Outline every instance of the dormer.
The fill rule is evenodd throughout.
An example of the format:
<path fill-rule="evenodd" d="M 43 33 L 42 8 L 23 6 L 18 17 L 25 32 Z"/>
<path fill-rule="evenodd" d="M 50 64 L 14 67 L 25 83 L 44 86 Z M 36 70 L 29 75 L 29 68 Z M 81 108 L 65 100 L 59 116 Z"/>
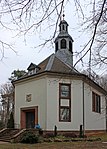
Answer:
<path fill-rule="evenodd" d="M 36 74 L 40 69 L 41 68 L 36 65 L 32 63 L 31 63 L 27 69 L 28 71 L 28 75 Z"/>

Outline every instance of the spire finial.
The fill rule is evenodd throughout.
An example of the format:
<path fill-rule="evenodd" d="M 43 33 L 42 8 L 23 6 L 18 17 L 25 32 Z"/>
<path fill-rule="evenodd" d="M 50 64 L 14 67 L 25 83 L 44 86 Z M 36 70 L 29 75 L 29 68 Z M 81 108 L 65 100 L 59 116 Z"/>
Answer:
<path fill-rule="evenodd" d="M 62 16 L 64 21 L 65 14 L 64 13 L 64 4 L 63 6 L 63 15 Z"/>
<path fill-rule="evenodd" d="M 64 21 L 65 14 L 63 14 L 63 19 Z"/>

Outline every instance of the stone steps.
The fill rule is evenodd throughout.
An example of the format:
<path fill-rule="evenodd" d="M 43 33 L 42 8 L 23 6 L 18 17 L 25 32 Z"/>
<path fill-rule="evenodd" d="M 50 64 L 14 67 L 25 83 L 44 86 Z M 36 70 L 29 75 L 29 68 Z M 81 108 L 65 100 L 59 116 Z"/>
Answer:
<path fill-rule="evenodd" d="M 17 134 L 20 130 L 18 129 L 6 129 L 4 132 L 0 133 L 0 141 L 10 142 L 12 137 Z"/>
<path fill-rule="evenodd" d="M 39 131 L 35 129 L 10 129 L 6 128 L 0 131 L 0 141 L 7 142 L 9 142 L 14 141 L 12 142 L 16 141 L 14 142 L 20 142 L 20 139 L 22 135 L 26 132 L 31 132 L 35 134 L 39 134 Z"/>

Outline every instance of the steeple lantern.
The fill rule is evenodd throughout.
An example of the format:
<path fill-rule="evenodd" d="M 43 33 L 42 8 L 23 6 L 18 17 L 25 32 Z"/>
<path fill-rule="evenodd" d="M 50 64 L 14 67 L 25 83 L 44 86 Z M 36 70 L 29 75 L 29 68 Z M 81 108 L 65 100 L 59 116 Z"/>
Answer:
<path fill-rule="evenodd" d="M 68 53 L 70 56 L 71 65 L 73 65 L 73 40 L 71 36 L 69 35 L 68 30 L 68 24 L 64 19 L 63 17 L 63 20 L 60 21 L 59 28 L 59 33 L 55 40 L 55 50 L 56 54 L 60 56 L 62 53 L 66 53 Z M 67 58 L 67 55 L 65 54 L 66 56 Z"/>
<path fill-rule="evenodd" d="M 60 32 L 68 32 L 68 23 L 64 20 L 62 20 L 59 25 L 59 28 Z"/>
<path fill-rule="evenodd" d="M 68 24 L 65 20 L 61 20 L 60 24 L 59 25 L 59 33 L 55 40 L 55 52 L 57 52 L 59 50 L 64 49 L 69 50 L 72 54 L 73 52 L 72 46 L 73 48 L 72 44 L 73 46 L 73 41 L 72 37 L 68 34 Z"/>

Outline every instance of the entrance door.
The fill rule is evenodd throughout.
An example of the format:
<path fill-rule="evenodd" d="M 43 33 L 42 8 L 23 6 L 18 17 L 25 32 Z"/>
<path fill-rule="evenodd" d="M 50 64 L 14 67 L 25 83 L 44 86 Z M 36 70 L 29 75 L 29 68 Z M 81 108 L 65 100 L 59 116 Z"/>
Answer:
<path fill-rule="evenodd" d="M 26 128 L 34 128 L 35 124 L 35 112 L 33 111 L 29 112 L 31 111 L 27 112 L 26 113 Z"/>
<path fill-rule="evenodd" d="M 38 106 L 34 106 L 36 107 L 31 107 L 21 108 L 21 115 L 20 120 L 21 124 L 20 122 L 21 125 L 22 130 L 24 128 L 34 128 L 35 124 L 38 124 Z"/>

